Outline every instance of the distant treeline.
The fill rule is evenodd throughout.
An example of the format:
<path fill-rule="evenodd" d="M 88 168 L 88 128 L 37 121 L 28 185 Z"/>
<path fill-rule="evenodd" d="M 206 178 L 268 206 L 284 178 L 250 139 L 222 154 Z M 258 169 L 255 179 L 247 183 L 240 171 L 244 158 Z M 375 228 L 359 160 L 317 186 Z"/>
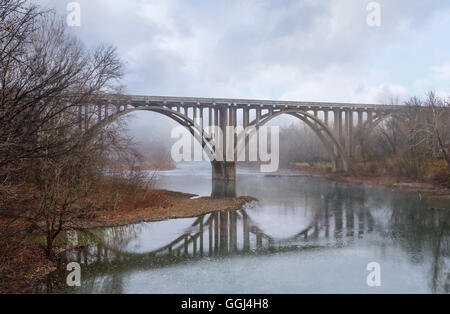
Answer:
<path fill-rule="evenodd" d="M 357 175 L 374 176 L 396 176 L 450 185 L 450 109 L 448 99 L 441 98 L 430 92 L 424 99 L 413 97 L 404 103 L 405 110 L 394 113 L 372 130 L 354 128 L 355 139 L 355 148 L 351 158 L 352 172 Z M 298 122 L 282 129 L 280 133 L 280 164 L 284 167 L 290 167 L 297 163 L 307 163 L 311 165 L 330 161 L 330 160 L 320 141 L 310 129 Z"/>

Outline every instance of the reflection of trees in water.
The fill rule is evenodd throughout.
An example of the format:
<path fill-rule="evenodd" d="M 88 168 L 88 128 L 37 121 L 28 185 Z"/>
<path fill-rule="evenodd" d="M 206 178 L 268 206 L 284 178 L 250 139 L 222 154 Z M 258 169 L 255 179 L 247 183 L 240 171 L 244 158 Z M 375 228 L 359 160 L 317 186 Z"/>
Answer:
<path fill-rule="evenodd" d="M 294 211 L 297 206 L 305 206 L 309 214 L 307 227 L 299 228 L 298 233 L 289 238 L 277 239 L 268 234 L 250 218 L 246 211 L 225 211 L 201 216 L 176 239 L 157 250 L 143 254 L 127 253 L 123 251 L 140 231 L 138 226 L 121 227 L 111 231 L 103 230 L 100 236 L 109 240 L 86 252 L 77 252 L 75 260 L 81 261 L 84 276 L 83 283 L 83 291 L 106 292 L 120 293 L 123 288 L 123 277 L 134 270 L 147 270 L 161 268 L 188 261 L 194 262 L 205 257 L 262 254 L 270 254 L 309 249 L 347 246 L 375 231 L 399 244 L 408 252 L 419 252 L 420 254 L 407 254 L 411 256 L 421 256 L 412 262 L 420 263 L 431 255 L 433 267 L 429 275 L 432 281 L 432 292 L 448 291 L 448 234 L 449 212 L 443 211 L 423 212 L 423 205 L 403 196 L 376 191 L 360 189 L 350 189 L 346 186 L 328 184 L 326 189 L 312 189 L 306 200 L 301 194 L 294 202 L 290 201 L 282 202 L 285 211 Z M 383 208 L 387 214 L 376 221 L 372 213 Z M 90 257 L 85 260 L 78 255 Z"/>
<path fill-rule="evenodd" d="M 424 204 L 420 202 L 414 202 L 408 201 L 401 197 L 393 199 L 391 213 L 389 223 L 389 229 L 393 238 L 407 251 L 414 253 L 409 255 L 412 263 L 425 263 L 429 258 L 431 265 L 431 269 L 427 272 L 430 279 L 430 287 L 433 292 L 444 293 L 450 293 L 450 211 L 443 209 L 424 209 Z"/>
<path fill-rule="evenodd" d="M 59 270 L 49 275 L 47 279 L 39 289 L 45 292 L 51 293 L 62 289 L 66 289 L 65 284 L 67 272 L 64 267 L 70 262 L 75 261 L 82 265 L 83 269 L 84 274 L 86 270 L 89 277 L 89 269 L 85 269 L 83 266 L 98 263 L 102 263 L 107 266 L 110 260 L 121 260 L 126 253 L 124 253 L 129 244 L 139 235 L 144 226 L 140 225 L 131 225 L 108 228 L 96 229 L 92 231 L 87 230 L 83 231 L 76 231 L 77 235 L 75 238 L 79 238 L 88 239 L 89 243 L 85 245 L 72 249 L 66 251 L 60 254 Z M 95 292 L 97 287 L 101 287 L 98 292 L 103 292 L 107 293 L 112 292 L 119 293 L 122 286 L 122 274 L 118 273 L 113 273 L 94 277 L 83 281 L 83 286 L 89 291 Z M 76 291 L 73 288 L 68 290 Z"/>
<path fill-rule="evenodd" d="M 132 270 L 137 269 L 142 270 L 166 267 L 171 265 L 188 261 L 193 262 L 205 257 L 259 254 L 269 254 L 336 245 L 341 246 L 349 244 L 356 239 L 361 238 L 371 229 L 369 221 L 370 214 L 364 204 L 364 196 L 361 202 L 346 201 L 343 192 L 336 189 L 329 189 L 325 191 L 319 191 L 303 200 L 299 199 L 296 203 L 284 202 L 285 207 L 297 206 L 299 202 L 308 209 L 308 225 L 299 227 L 298 232 L 289 238 L 277 239 L 266 233 L 249 216 L 245 210 L 239 211 L 225 211 L 208 214 L 198 217 L 190 227 L 176 239 L 157 250 L 143 254 L 123 252 L 133 235 L 140 231 L 132 228 L 121 228 L 108 232 L 102 231 L 101 237 L 108 239 L 105 243 L 97 244 L 97 248 L 91 248 L 86 253 L 78 251 L 81 257 L 90 255 L 88 259 L 72 256 L 70 261 L 76 260 L 82 263 L 83 275 L 83 291 L 120 292 L 123 277 Z"/>

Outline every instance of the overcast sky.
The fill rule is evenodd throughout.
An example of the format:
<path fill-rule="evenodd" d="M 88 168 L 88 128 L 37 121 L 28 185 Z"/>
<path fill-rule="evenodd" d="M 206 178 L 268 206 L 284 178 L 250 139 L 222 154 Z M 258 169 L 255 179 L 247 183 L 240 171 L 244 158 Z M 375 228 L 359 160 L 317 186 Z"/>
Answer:
<path fill-rule="evenodd" d="M 271 0 L 226 0 L 221 1 L 199 0 L 180 1 L 170 0 L 77 0 L 81 7 L 81 27 L 72 29 L 89 45 L 103 43 L 115 45 L 124 61 L 126 68 L 125 84 L 129 93 L 156 95 L 199 96 L 331 101 L 380 102 L 388 100 L 391 95 L 420 95 L 430 89 L 447 94 L 450 81 L 450 1 L 400 0 L 377 1 L 381 4 L 381 27 L 369 27 L 366 22 L 368 1 L 362 0 Z M 59 0 L 41 0 L 42 4 L 56 9 L 61 14 L 66 14 L 66 5 L 71 1 Z"/>
<path fill-rule="evenodd" d="M 413 95 L 422 95 L 429 89 L 448 96 L 450 79 L 450 0 L 381 0 L 381 27 L 369 27 L 366 21 L 368 0 L 222 0 L 184 0 L 77 0 L 81 7 L 81 26 L 71 28 L 89 46 L 105 43 L 116 46 L 125 64 L 125 83 L 128 93 L 147 95 L 194 96 L 215 97 L 380 103 L 387 102 L 393 97 L 403 98 Z M 66 5 L 71 1 L 59 0 L 39 0 L 40 4 L 56 9 L 62 15 L 67 14 Z"/>

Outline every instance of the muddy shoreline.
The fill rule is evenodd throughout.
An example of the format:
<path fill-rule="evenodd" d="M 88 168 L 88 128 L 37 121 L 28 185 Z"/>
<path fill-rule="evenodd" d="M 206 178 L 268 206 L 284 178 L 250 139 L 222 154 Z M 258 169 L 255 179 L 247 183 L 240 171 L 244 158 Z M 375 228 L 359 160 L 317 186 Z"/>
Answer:
<path fill-rule="evenodd" d="M 388 188 L 392 191 L 401 192 L 418 193 L 435 198 L 450 201 L 450 188 L 424 182 L 416 181 L 412 179 L 395 177 L 368 177 L 329 173 L 318 170 L 295 169 L 289 168 L 291 169 L 281 169 L 287 173 L 277 173 L 264 175 L 267 177 L 312 177 L 323 178 L 331 181 L 367 187 L 381 187 Z"/>
<path fill-rule="evenodd" d="M 165 190 L 153 190 L 152 193 L 157 193 L 167 200 L 163 205 L 143 208 L 137 208 L 132 210 L 126 209 L 118 209 L 114 211 L 108 211 L 96 212 L 94 217 L 82 218 L 74 219 L 71 223 L 67 225 L 67 229 L 86 229 L 116 227 L 145 222 L 155 222 L 173 219 L 197 217 L 197 216 L 214 212 L 226 210 L 241 210 L 248 203 L 257 201 L 257 199 L 249 196 L 244 196 L 232 198 L 223 198 L 201 197 L 197 195 Z"/>

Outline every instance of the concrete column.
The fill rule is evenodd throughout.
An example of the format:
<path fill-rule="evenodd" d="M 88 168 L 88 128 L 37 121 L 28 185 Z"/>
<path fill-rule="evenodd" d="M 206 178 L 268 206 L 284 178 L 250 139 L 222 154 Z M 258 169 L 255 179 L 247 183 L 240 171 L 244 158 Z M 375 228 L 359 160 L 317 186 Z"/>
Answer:
<path fill-rule="evenodd" d="M 220 161 L 213 161 L 211 162 L 212 166 L 212 179 L 214 180 L 235 181 L 236 179 L 236 163 L 234 162 Z"/>
<path fill-rule="evenodd" d="M 359 110 L 358 111 L 358 128 L 361 128 L 363 125 L 363 111 Z"/>
<path fill-rule="evenodd" d="M 213 180 L 235 181 L 236 177 L 236 165 L 234 161 L 230 162 L 226 161 L 227 155 L 226 142 L 227 144 L 227 134 L 226 127 L 229 122 L 229 113 L 228 108 L 224 107 L 219 109 L 215 108 L 215 113 L 214 111 L 215 118 L 214 125 L 217 126 L 219 125 L 222 131 L 222 147 L 219 146 L 220 139 L 215 137 L 216 143 L 216 151 L 220 150 L 223 154 L 223 160 L 215 160 L 211 162 L 212 168 L 212 176 Z"/>
<path fill-rule="evenodd" d="M 214 124 L 213 122 L 214 127 L 218 127 L 219 125 L 219 112 L 218 108 L 214 108 L 213 111 L 214 109 Z M 218 139 L 214 137 L 214 138 L 217 142 Z M 216 137 L 215 131 L 214 134 Z M 217 147 L 217 143 L 216 141 L 216 145 Z"/>
<path fill-rule="evenodd" d="M 256 109 L 256 124 L 257 126 L 260 122 L 262 114 L 262 111 L 260 107 Z M 259 127 L 257 127 L 256 130 L 256 134 L 255 134 L 257 142 L 258 152 L 260 147 L 259 136 Z M 261 161 L 260 160 L 259 157 L 259 154 L 257 154 L 257 162 Z"/>
<path fill-rule="evenodd" d="M 351 109 L 349 112 L 349 116 L 350 118 L 348 122 L 348 156 L 350 157 L 352 156 L 353 148 L 353 130 L 354 126 L 353 117 L 353 112 Z"/>
<path fill-rule="evenodd" d="M 236 183 L 235 181 L 213 180 L 212 185 L 211 198 L 229 198 L 236 197 Z"/>
<path fill-rule="evenodd" d="M 342 110 L 339 110 L 338 113 L 338 123 L 339 139 L 339 143 L 343 146 L 341 147 L 345 147 L 344 133 L 343 127 L 344 129 L 343 123 Z"/>
<path fill-rule="evenodd" d="M 243 125 L 244 131 L 249 125 L 249 111 L 248 107 L 245 107 L 243 110 Z M 248 137 L 245 132 L 244 134 L 245 138 L 244 137 L 245 144 L 244 151 L 245 161 L 248 161 L 248 155 L 249 157 L 248 151 L 248 147 L 249 141 Z"/>
<path fill-rule="evenodd" d="M 244 108 L 243 111 L 243 124 L 244 128 L 247 128 L 249 124 L 249 110 L 248 108 Z"/>
<path fill-rule="evenodd" d="M 232 131 L 230 127 L 234 127 L 234 108 L 230 105 L 229 104 L 228 111 L 228 122 L 227 126 L 228 128 L 224 131 L 227 133 L 226 136 L 227 141 L 226 146 L 227 154 L 227 158 L 226 160 L 230 162 L 236 161 L 235 156 L 235 154 L 234 145 L 236 141 L 234 137 L 234 131 L 232 134 L 231 130 Z"/>
<path fill-rule="evenodd" d="M 226 150 L 227 142 L 227 133 L 226 128 L 228 124 L 228 108 L 224 107 L 220 109 L 220 123 L 219 123 L 222 133 L 222 144 L 223 160 L 227 160 L 227 148 Z"/>
<path fill-rule="evenodd" d="M 213 119 L 212 108 L 210 107 L 208 107 L 208 129 L 211 137 L 213 134 L 212 129 L 213 123 Z"/>
<path fill-rule="evenodd" d="M 339 143 L 339 111 L 336 109 L 333 110 L 334 118 L 334 122 L 333 132 L 336 139 Z M 335 154 L 337 154 L 338 150 L 336 146 L 334 144 L 334 150 Z"/>
<path fill-rule="evenodd" d="M 234 138 L 234 147 L 233 145 L 234 159 L 233 159 L 236 163 L 238 158 L 237 153 L 237 140 L 238 140 L 236 131 L 237 123 L 237 108 L 235 107 L 233 108 L 232 109 L 232 117 L 234 130 L 233 134 Z"/>
<path fill-rule="evenodd" d="M 324 122 L 327 127 L 329 126 L 329 112 L 328 110 L 324 110 L 323 112 L 324 114 Z"/>
<path fill-rule="evenodd" d="M 345 147 L 347 156 L 351 155 L 350 154 L 350 147 L 349 143 L 350 139 L 350 127 L 351 113 L 349 109 L 345 110 L 345 129 L 344 127 L 345 133 L 344 137 L 345 139 Z"/>
<path fill-rule="evenodd" d="M 367 114 L 367 119 L 370 126 L 373 122 L 373 113 L 372 111 L 368 111 Z"/>
<path fill-rule="evenodd" d="M 334 116 L 334 133 L 337 138 L 339 134 L 339 114 L 338 110 L 333 110 Z"/>
<path fill-rule="evenodd" d="M 256 123 L 258 124 L 261 119 L 262 111 L 260 107 L 256 109 Z"/>

